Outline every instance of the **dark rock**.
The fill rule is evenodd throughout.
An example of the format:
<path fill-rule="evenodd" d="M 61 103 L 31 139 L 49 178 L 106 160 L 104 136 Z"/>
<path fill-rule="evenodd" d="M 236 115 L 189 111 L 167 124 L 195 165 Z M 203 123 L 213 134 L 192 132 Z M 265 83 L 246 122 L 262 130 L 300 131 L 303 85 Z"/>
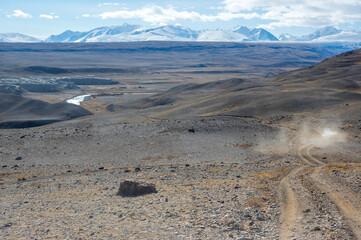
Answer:
<path fill-rule="evenodd" d="M 1 226 L 0 225 L 0 229 L 7 228 L 12 226 L 12 225 L 11 221 L 10 223 L 6 223 L 5 225 Z"/>
<path fill-rule="evenodd" d="M 149 194 L 153 193 L 157 193 L 157 191 L 154 184 L 144 182 L 136 181 L 125 180 L 125 181 L 121 183 L 118 191 L 117 196 L 128 197 L 134 197 Z"/>
<path fill-rule="evenodd" d="M 320 227 L 316 227 L 311 231 L 321 231 Z"/>
<path fill-rule="evenodd" d="M 22 160 L 22 157 L 18 157 L 16 158 L 14 159 L 16 160 Z"/>
<path fill-rule="evenodd" d="M 102 170 L 104 169 L 104 167 L 100 167 L 97 169 Z"/>
<path fill-rule="evenodd" d="M 191 165 L 187 164 L 184 166 L 188 167 Z"/>
<path fill-rule="evenodd" d="M 191 133 L 195 133 L 195 131 L 192 127 L 192 129 L 188 129 L 188 132 Z"/>
<path fill-rule="evenodd" d="M 8 165 L 3 165 L 2 168 L 6 168 L 7 166 Z"/>
<path fill-rule="evenodd" d="M 140 170 L 139 166 L 138 168 L 137 166 L 134 170 L 136 171 L 134 172 L 139 172 Z"/>
<path fill-rule="evenodd" d="M 307 209 L 302 212 L 307 213 L 311 212 L 311 210 L 309 209 Z"/>
<path fill-rule="evenodd" d="M 125 169 L 124 172 L 127 173 L 131 171 L 129 169 Z"/>

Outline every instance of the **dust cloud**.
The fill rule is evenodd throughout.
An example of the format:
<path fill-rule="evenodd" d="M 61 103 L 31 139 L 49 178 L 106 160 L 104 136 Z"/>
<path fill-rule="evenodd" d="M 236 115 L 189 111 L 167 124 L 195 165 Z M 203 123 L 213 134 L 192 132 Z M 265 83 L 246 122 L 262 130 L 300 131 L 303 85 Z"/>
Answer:
<path fill-rule="evenodd" d="M 295 154 L 300 149 L 307 146 L 310 146 L 318 148 L 328 148 L 328 149 L 338 143 L 346 142 L 346 135 L 338 128 L 336 123 L 330 123 L 324 120 L 316 120 L 312 119 L 298 123 L 295 122 L 287 124 L 287 126 L 282 126 L 277 134 L 273 136 L 263 138 L 259 140 L 259 144 L 256 150 L 261 152 L 265 154 Z"/>

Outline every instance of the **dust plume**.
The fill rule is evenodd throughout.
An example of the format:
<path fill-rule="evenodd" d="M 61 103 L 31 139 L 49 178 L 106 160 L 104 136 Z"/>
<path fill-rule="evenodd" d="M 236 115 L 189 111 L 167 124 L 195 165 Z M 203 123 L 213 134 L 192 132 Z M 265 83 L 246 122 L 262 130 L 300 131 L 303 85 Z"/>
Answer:
<path fill-rule="evenodd" d="M 316 120 L 312 119 L 298 123 L 295 122 L 287 124 L 287 127 L 281 127 L 278 133 L 274 136 L 267 138 L 261 139 L 257 148 L 256 149 L 264 154 L 268 154 L 272 153 L 277 154 L 295 154 L 301 148 L 307 146 L 311 146 L 321 148 L 331 147 L 336 144 L 342 142 L 346 142 L 346 135 L 338 128 L 336 123 L 330 123 L 324 120 Z"/>

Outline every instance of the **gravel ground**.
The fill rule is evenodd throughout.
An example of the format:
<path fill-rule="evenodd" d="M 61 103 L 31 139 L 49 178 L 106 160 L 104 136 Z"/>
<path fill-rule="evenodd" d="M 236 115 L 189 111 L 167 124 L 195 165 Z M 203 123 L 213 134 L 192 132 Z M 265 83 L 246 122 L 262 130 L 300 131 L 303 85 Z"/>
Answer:
<path fill-rule="evenodd" d="M 316 157 L 326 156 L 325 163 L 317 168 L 306 166 L 299 156 L 292 152 L 283 152 L 273 146 L 278 140 L 281 126 L 286 125 L 279 120 L 263 120 L 243 118 L 206 118 L 190 120 L 152 121 L 126 123 L 122 121 L 104 124 L 96 120 L 87 119 L 60 123 L 38 128 L 15 130 L 4 130 L 0 132 L 1 147 L 0 190 L 0 239 L 224 239 L 284 239 L 282 218 L 283 214 L 283 195 L 279 185 L 283 178 L 289 177 L 292 190 L 297 194 L 297 215 L 301 220 L 292 226 L 293 239 L 357 239 L 347 217 L 331 201 L 328 194 L 311 179 L 318 170 L 319 181 L 334 181 L 352 192 L 356 208 L 360 198 L 359 183 L 361 173 L 360 160 L 355 154 L 347 163 L 339 163 L 330 152 L 324 153 L 319 149 L 314 150 Z M 136 197 L 115 196 L 120 183 L 126 179 L 147 181 L 155 184 L 159 193 Z M 360 143 L 358 137 L 339 146 L 347 146 L 347 152 L 355 152 Z M 355 123 L 347 131 L 356 135 L 359 124 Z M 304 169 L 292 177 L 287 176 L 295 169 Z"/>

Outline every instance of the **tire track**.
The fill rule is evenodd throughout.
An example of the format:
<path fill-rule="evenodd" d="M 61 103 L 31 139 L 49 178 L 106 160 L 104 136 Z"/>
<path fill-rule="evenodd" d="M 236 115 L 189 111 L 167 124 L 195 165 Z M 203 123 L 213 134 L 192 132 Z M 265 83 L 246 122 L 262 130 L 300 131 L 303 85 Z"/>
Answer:
<path fill-rule="evenodd" d="M 361 239 L 361 210 L 360 199 L 351 191 L 347 189 L 343 186 L 339 186 L 336 184 L 322 177 L 320 173 L 323 167 L 319 167 L 311 174 L 311 178 L 315 184 L 315 186 L 325 193 L 332 202 L 332 203 L 336 205 L 340 212 L 343 217 L 345 217 L 348 224 L 358 239 Z"/>
<path fill-rule="evenodd" d="M 320 172 L 327 164 L 313 156 L 312 157 L 311 150 L 317 146 L 312 145 L 314 144 L 304 145 L 299 144 L 297 150 L 298 158 L 304 162 L 305 166 L 294 168 L 280 180 L 279 191 L 281 202 L 280 231 L 280 239 L 290 239 L 298 234 L 297 230 L 303 227 L 297 226 L 299 223 L 298 219 L 302 219 L 302 214 L 300 210 L 300 203 L 302 197 L 297 195 L 293 188 L 295 184 L 302 185 L 302 182 L 297 182 L 297 178 L 300 174 L 300 172 L 306 168 L 311 168 L 309 180 L 314 183 L 314 186 L 322 192 L 324 192 L 334 205 L 339 209 L 339 213 L 343 216 L 357 238 L 361 240 L 361 209 L 360 198 L 355 195 L 352 191 L 348 190 L 343 186 L 338 186 L 327 179 L 320 176 Z M 315 128 L 320 133 L 322 132 L 322 128 L 327 122 L 322 120 Z M 296 182 L 291 184 L 291 180 L 296 180 Z M 335 162 L 339 164 L 343 162 Z"/>
<path fill-rule="evenodd" d="M 298 216 L 299 212 L 298 202 L 296 194 L 291 185 L 291 180 L 298 176 L 298 173 L 305 168 L 303 167 L 299 167 L 292 170 L 285 176 L 280 180 L 279 190 L 281 202 L 281 212 L 280 221 L 281 225 L 280 240 L 292 239 L 291 238 L 294 232 L 294 227 L 297 223 Z"/>

